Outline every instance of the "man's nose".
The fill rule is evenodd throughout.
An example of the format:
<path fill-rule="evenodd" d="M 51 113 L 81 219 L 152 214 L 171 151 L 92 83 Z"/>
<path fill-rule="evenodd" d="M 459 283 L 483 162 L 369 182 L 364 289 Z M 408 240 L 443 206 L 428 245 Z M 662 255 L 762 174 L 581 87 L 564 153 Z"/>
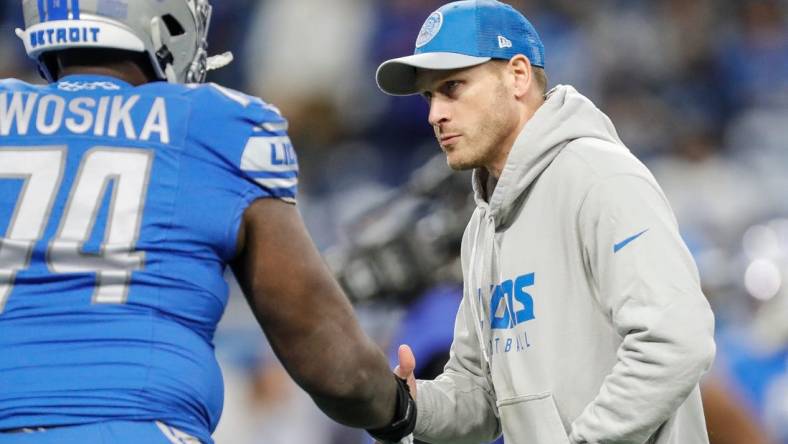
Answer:
<path fill-rule="evenodd" d="M 439 99 L 433 98 L 430 103 L 430 109 L 428 119 L 429 123 L 434 127 L 449 120 L 450 116 L 449 112 L 449 108 L 446 103 Z"/>

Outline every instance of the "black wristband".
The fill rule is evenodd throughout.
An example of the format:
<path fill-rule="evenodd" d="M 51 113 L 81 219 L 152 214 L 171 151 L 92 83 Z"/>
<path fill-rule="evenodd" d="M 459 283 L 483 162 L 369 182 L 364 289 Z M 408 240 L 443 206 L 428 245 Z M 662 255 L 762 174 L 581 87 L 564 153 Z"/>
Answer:
<path fill-rule="evenodd" d="M 382 428 L 367 431 L 372 437 L 382 442 L 398 442 L 405 437 L 413 433 L 416 424 L 417 414 L 416 403 L 411 394 L 406 380 L 395 376 L 397 383 L 397 397 L 394 418 L 391 424 Z"/>

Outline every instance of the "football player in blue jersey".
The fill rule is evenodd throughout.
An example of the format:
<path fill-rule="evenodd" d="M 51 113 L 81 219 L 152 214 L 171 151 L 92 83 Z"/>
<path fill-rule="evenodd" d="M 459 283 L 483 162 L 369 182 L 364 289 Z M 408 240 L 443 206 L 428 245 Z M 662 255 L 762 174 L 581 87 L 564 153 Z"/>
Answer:
<path fill-rule="evenodd" d="M 222 272 L 231 265 L 255 314 L 283 365 L 325 413 L 343 424 L 368 429 L 382 441 L 398 441 L 409 434 L 415 422 L 415 406 L 404 382 L 393 377 L 383 354 L 360 329 L 349 304 L 322 261 L 306 231 L 295 205 L 298 164 L 286 132 L 287 124 L 275 108 L 254 97 L 202 82 L 208 69 L 228 62 L 229 57 L 208 58 L 206 40 L 211 8 L 206 0 L 23 0 L 26 29 L 16 32 L 50 84 L 39 87 L 14 79 L 0 80 L 0 444 L 82 443 L 210 443 L 222 409 L 222 380 L 212 345 L 212 337 L 228 298 Z"/>

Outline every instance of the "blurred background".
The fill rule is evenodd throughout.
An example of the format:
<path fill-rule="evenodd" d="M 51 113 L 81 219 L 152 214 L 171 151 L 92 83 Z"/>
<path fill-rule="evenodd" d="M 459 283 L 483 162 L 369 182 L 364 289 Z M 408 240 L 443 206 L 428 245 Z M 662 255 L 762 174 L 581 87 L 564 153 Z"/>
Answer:
<path fill-rule="evenodd" d="M 713 444 L 788 443 L 788 66 L 788 3 L 784 0 L 525 0 L 508 2 L 529 16 L 544 41 L 550 84 L 572 84 L 611 117 L 624 141 L 652 170 L 668 196 L 699 267 L 707 295 L 716 313 L 718 350 L 716 365 L 704 381 L 704 401 Z M 462 285 L 456 261 L 460 236 L 471 210 L 469 176 L 449 173 L 426 121 L 427 105 L 419 98 L 390 98 L 377 91 L 373 72 L 382 60 L 412 53 L 415 37 L 425 17 L 444 2 L 421 0 L 216 0 L 210 39 L 213 52 L 233 50 L 237 62 L 211 75 L 210 80 L 258 96 L 279 107 L 290 122 L 290 134 L 301 165 L 299 206 L 314 238 L 354 301 L 366 330 L 388 351 L 403 341 L 414 345 L 422 378 L 438 374 L 446 357 Z M 236 286 L 216 338 L 216 348 L 226 376 L 226 410 L 215 436 L 218 444 L 354 444 L 367 442 L 364 435 L 332 424 L 290 380 L 271 353 Z M 13 31 L 23 21 L 17 0 L 0 4 L 0 76 L 40 81 Z"/>

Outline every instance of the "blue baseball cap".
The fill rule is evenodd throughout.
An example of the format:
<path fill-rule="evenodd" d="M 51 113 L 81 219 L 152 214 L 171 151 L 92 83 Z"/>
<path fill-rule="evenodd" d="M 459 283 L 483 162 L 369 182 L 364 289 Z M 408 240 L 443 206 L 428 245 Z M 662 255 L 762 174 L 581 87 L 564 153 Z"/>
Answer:
<path fill-rule="evenodd" d="M 446 70 L 470 67 L 496 59 L 508 60 L 519 54 L 525 55 L 533 66 L 544 67 L 544 46 L 532 24 L 519 12 L 509 5 L 493 0 L 463 0 L 446 4 L 430 15 L 425 21 L 417 38 L 414 55 L 388 60 L 380 65 L 376 74 L 377 85 L 386 94 L 402 96 L 419 93 L 415 85 L 417 69 Z"/>

